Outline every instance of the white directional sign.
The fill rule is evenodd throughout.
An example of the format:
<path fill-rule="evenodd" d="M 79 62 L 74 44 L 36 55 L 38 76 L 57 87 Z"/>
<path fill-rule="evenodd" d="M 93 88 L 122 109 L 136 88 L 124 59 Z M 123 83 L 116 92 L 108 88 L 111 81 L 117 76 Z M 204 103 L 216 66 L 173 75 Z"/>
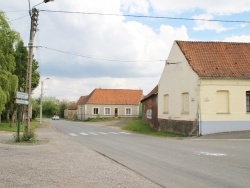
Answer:
<path fill-rule="evenodd" d="M 23 92 L 17 92 L 16 97 L 16 98 L 21 99 L 28 99 L 28 94 Z"/>
<path fill-rule="evenodd" d="M 28 100 L 16 99 L 16 103 L 19 104 L 29 105 L 28 104 Z"/>

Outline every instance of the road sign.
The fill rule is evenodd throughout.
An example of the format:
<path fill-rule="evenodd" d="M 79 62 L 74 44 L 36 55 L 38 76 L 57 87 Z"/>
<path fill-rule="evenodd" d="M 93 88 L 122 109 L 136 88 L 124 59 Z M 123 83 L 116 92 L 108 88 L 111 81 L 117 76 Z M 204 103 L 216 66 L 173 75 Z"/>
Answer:
<path fill-rule="evenodd" d="M 21 99 L 28 99 L 28 94 L 23 92 L 17 92 L 16 97 L 16 98 Z"/>
<path fill-rule="evenodd" d="M 27 104 L 29 103 L 28 100 L 16 99 L 16 103 L 19 104 L 29 105 Z"/>

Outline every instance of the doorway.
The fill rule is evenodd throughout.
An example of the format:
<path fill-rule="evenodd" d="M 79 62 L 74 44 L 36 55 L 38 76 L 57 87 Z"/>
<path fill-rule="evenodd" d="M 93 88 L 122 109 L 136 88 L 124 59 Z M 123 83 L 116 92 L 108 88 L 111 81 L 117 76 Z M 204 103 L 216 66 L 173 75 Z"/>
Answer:
<path fill-rule="evenodd" d="M 114 108 L 114 113 L 115 117 L 118 117 L 118 108 Z"/>

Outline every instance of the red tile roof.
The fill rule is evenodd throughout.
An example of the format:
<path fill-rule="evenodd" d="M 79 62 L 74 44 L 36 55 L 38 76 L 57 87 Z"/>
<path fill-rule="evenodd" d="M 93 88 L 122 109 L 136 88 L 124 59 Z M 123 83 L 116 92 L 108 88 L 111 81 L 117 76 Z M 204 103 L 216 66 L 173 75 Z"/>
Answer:
<path fill-rule="evenodd" d="M 68 109 L 69 110 L 76 110 L 77 108 L 77 104 L 76 103 L 74 104 L 69 106 Z"/>
<path fill-rule="evenodd" d="M 82 96 L 78 99 L 77 104 L 78 105 L 82 103 L 82 102 L 87 96 Z"/>
<path fill-rule="evenodd" d="M 77 110 L 77 105 L 81 104 L 82 102 L 87 96 L 82 96 L 78 99 L 77 103 L 73 104 L 67 108 L 69 109 L 67 110 Z"/>
<path fill-rule="evenodd" d="M 84 104 L 100 104 L 105 105 L 103 104 L 110 105 L 137 105 L 139 104 L 142 97 L 142 90 L 138 90 L 120 89 L 96 89 L 92 91 L 92 93 L 81 103 Z"/>
<path fill-rule="evenodd" d="M 143 98 L 141 101 L 141 102 L 151 97 L 152 96 L 159 94 L 158 93 L 158 85 L 156 86 L 155 87 L 149 94 L 144 97 Z"/>
<path fill-rule="evenodd" d="M 185 56 L 188 62 L 194 71 L 201 77 L 225 77 L 246 78 L 250 78 L 250 43 L 221 42 L 200 42 L 180 41 L 176 41 L 176 42 Z"/>

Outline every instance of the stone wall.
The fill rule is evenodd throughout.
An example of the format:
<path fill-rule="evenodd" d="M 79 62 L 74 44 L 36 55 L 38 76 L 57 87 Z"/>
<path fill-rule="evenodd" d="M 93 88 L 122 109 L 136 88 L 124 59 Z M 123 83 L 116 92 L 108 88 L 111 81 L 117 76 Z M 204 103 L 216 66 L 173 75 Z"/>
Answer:
<path fill-rule="evenodd" d="M 180 120 L 162 119 L 158 119 L 160 125 L 159 130 L 163 131 L 167 131 L 177 133 L 179 133 L 190 136 L 197 136 L 198 130 L 197 121 L 186 121 Z"/>

